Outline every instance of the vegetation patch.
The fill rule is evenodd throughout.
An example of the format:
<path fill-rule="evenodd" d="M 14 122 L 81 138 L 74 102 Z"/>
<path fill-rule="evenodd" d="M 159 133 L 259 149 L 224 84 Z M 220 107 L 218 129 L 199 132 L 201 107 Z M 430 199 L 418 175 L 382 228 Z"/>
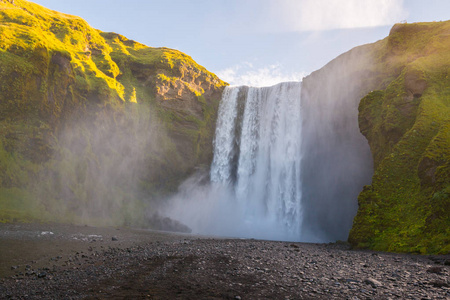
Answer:
<path fill-rule="evenodd" d="M 190 56 L 172 49 L 148 47 L 115 33 L 105 33 L 92 28 L 81 18 L 56 12 L 24 0 L 0 1 L 0 221 L 16 221 L 45 220 L 98 225 L 126 225 L 147 226 L 146 214 L 152 212 L 152 204 L 161 196 L 175 191 L 179 182 L 193 171 L 197 164 L 208 163 L 212 153 L 212 138 L 218 101 L 225 83 L 194 61 Z M 188 123 L 194 125 L 187 130 L 183 127 Z"/>
<path fill-rule="evenodd" d="M 449 84 L 450 54 L 447 50 L 450 46 L 450 22 L 399 24 L 394 26 L 389 37 L 378 43 L 384 43 L 386 47 L 376 62 L 378 70 L 385 70 L 380 75 L 389 78 L 394 69 L 399 74 L 384 88 L 370 93 L 361 100 L 359 108 L 359 122 L 361 131 L 367 138 L 374 157 L 375 169 L 372 185 L 364 188 L 359 197 L 359 209 L 349 236 L 350 243 L 358 247 L 367 247 L 377 250 L 385 251 L 446 254 L 450 252 L 450 199 L 449 195 L 450 183 L 450 136 L 449 132 L 450 116 L 450 88 Z M 398 66 L 396 69 L 384 67 L 387 63 Z"/>

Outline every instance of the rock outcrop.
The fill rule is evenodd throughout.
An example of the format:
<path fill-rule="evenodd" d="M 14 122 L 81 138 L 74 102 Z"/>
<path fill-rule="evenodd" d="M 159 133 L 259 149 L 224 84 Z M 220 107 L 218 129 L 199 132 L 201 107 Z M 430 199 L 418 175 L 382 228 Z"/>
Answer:
<path fill-rule="evenodd" d="M 361 131 L 368 140 L 374 160 L 374 174 L 371 185 L 365 187 L 359 196 L 359 208 L 348 239 L 354 246 L 369 247 L 375 250 L 426 253 L 450 253 L 450 71 L 450 21 L 444 22 L 409 24 L 395 24 L 387 38 L 374 44 L 379 49 L 373 52 L 373 66 L 381 83 L 374 86 L 372 91 L 363 98 L 359 105 L 359 122 Z"/>
<path fill-rule="evenodd" d="M 313 232 L 319 231 L 346 239 L 345 233 L 351 228 L 348 239 L 354 247 L 370 248 L 385 251 L 429 253 L 449 253 L 450 247 L 450 91 L 450 21 L 442 22 L 407 24 L 395 24 L 388 37 L 375 43 L 358 47 L 341 55 L 303 80 L 302 106 L 305 117 L 302 136 L 306 140 L 303 161 L 303 201 L 305 228 Z M 368 144 L 358 131 L 368 140 Z M 358 207 L 355 201 L 358 194 Z"/>

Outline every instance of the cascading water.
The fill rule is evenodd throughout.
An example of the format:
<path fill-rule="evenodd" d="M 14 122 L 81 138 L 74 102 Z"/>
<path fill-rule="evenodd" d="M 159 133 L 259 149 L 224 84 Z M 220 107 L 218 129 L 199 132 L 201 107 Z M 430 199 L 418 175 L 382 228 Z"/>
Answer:
<path fill-rule="evenodd" d="M 258 225 L 262 222 L 273 226 L 282 231 L 278 234 L 298 238 L 301 224 L 301 207 L 300 152 L 301 132 L 300 101 L 301 83 L 290 82 L 268 87 L 259 88 L 253 87 L 227 87 L 220 106 L 214 145 L 214 158 L 211 168 L 211 181 L 216 184 L 227 185 L 231 188 L 234 195 L 233 200 L 237 202 L 247 226 Z"/>
<path fill-rule="evenodd" d="M 241 237 L 300 241 L 302 220 L 300 164 L 301 160 L 301 129 L 302 125 L 300 100 L 301 82 L 286 82 L 270 87 L 226 87 L 220 104 L 214 143 L 214 156 L 210 172 L 210 184 L 204 185 L 200 184 L 201 179 L 192 177 L 179 188 L 180 192 L 174 200 L 177 205 L 171 205 L 166 214 L 189 226 L 196 233 Z"/>

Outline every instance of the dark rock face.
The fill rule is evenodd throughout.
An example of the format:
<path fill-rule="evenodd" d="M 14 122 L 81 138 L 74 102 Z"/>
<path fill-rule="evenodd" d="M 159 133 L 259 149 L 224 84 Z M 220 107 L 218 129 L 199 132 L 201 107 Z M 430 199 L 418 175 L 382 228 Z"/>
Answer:
<path fill-rule="evenodd" d="M 449 203 L 450 174 L 449 170 L 450 152 L 448 98 L 448 67 L 450 59 L 445 47 L 449 45 L 450 22 L 402 24 L 395 25 L 387 38 L 374 44 L 358 47 L 338 57 L 322 68 L 304 79 L 302 91 L 304 122 L 302 130 L 305 139 L 302 164 L 304 219 L 311 232 L 326 232 L 345 240 L 350 229 L 349 241 L 355 246 L 392 251 L 411 251 L 423 253 L 450 252 L 448 236 L 449 219 Z"/>
<path fill-rule="evenodd" d="M 424 78 L 424 74 L 416 70 L 412 70 L 414 71 L 410 71 L 405 74 L 405 89 L 407 93 L 406 100 L 410 101 L 414 99 L 415 98 L 420 98 L 424 92 L 428 85 L 426 80 Z"/>
<path fill-rule="evenodd" d="M 302 160 L 302 179 L 303 227 L 313 236 L 318 236 L 327 241 L 346 240 L 357 210 L 357 197 L 363 186 L 369 184 L 373 169 L 373 165 L 370 150 L 366 140 L 360 132 L 358 125 L 358 106 L 361 96 L 369 91 L 373 85 L 370 81 L 371 74 L 370 70 L 363 67 L 373 63 L 367 45 L 352 50 L 340 56 L 321 69 L 308 76 L 303 80 L 302 89 L 302 114 L 304 118 L 302 128 L 303 150 L 304 156 Z"/>
<path fill-rule="evenodd" d="M 186 233 L 191 233 L 192 231 L 189 227 L 177 221 L 167 217 L 164 217 L 156 213 L 149 217 L 148 218 L 149 227 L 154 229 L 157 230 L 173 232 Z"/>
<path fill-rule="evenodd" d="M 418 166 L 418 175 L 420 179 L 421 185 L 422 186 L 427 187 L 425 186 L 435 185 L 436 183 L 436 170 L 438 166 L 442 164 L 435 161 L 429 158 L 425 157 L 420 161 L 420 162 Z"/>

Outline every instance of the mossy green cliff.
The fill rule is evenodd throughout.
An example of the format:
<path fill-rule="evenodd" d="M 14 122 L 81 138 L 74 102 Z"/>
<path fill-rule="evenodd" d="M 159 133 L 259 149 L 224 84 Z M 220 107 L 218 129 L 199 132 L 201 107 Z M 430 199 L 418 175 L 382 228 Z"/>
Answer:
<path fill-rule="evenodd" d="M 348 240 L 355 247 L 385 251 L 425 253 L 448 253 L 450 249 L 450 30 L 450 21 L 442 22 L 403 24 L 394 25 L 388 37 L 375 43 L 357 47 L 341 55 L 305 78 L 302 85 L 302 106 L 304 122 L 302 129 L 304 153 L 302 164 L 302 197 L 305 223 L 312 227 L 310 231 L 336 232 L 336 236 L 345 228 L 345 236 L 350 228 Z M 347 224 L 353 216 L 353 210 L 356 215 L 352 223 Z M 367 140 L 361 141 L 361 132 Z M 358 196 L 358 207 L 354 206 Z"/>
<path fill-rule="evenodd" d="M 100 223 L 127 223 L 131 213 L 143 219 L 147 204 L 137 199 L 152 198 L 175 189 L 178 183 L 200 165 L 208 165 L 212 157 L 212 142 L 217 109 L 225 83 L 183 53 L 168 48 L 151 48 L 114 33 L 106 33 L 92 28 L 81 18 L 56 12 L 24 0 L 0 1 L 0 221 L 36 219 L 81 222 L 94 218 Z M 95 203 L 96 198 L 109 199 Z M 117 177 L 104 175 L 118 173 Z"/>
<path fill-rule="evenodd" d="M 359 208 L 348 239 L 354 246 L 386 251 L 428 253 L 450 253 L 450 247 L 450 21 L 442 22 L 407 24 L 397 24 L 392 28 L 389 37 L 370 46 L 373 62 L 369 67 L 372 91 L 363 98 L 359 105 L 359 124 L 361 132 L 368 140 L 374 159 L 374 174 L 371 185 L 364 188 L 358 198 Z"/>

